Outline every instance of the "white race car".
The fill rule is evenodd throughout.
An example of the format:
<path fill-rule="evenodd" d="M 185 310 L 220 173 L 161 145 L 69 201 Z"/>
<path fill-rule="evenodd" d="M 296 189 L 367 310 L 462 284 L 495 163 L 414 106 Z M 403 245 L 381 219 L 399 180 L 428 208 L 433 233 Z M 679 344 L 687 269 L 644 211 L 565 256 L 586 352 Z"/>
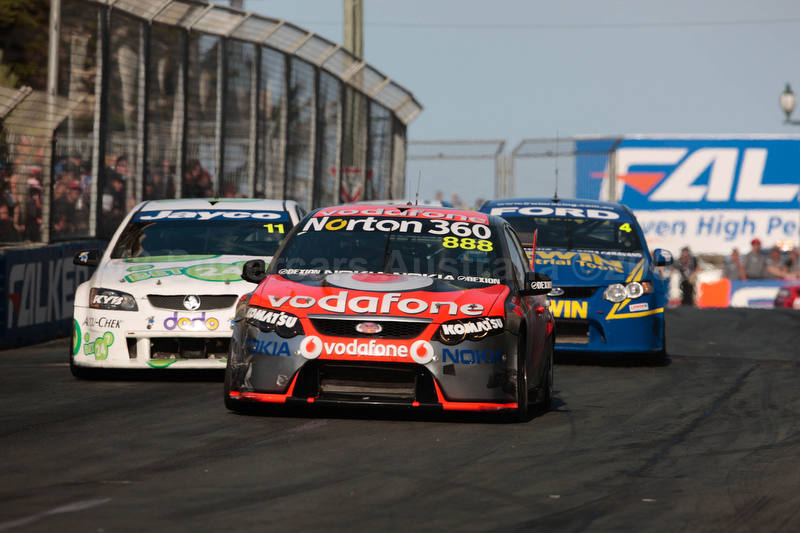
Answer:
<path fill-rule="evenodd" d="M 98 266 L 93 276 L 76 290 L 70 364 L 73 375 L 84 378 L 96 368 L 138 368 L 224 369 L 229 348 L 232 322 L 239 297 L 253 290 L 252 284 L 241 279 L 242 265 L 250 259 L 270 260 L 285 236 L 305 213 L 294 201 L 250 199 L 180 199 L 142 202 L 126 216 L 101 257 L 98 250 L 77 251 L 74 258 L 75 265 Z"/>

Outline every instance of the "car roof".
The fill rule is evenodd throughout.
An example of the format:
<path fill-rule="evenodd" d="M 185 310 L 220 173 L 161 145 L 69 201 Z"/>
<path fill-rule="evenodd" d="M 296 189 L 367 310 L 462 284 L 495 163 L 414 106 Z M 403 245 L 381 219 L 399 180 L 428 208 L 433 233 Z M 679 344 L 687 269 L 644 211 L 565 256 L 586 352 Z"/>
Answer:
<path fill-rule="evenodd" d="M 558 207 L 572 207 L 597 208 L 611 210 L 623 214 L 632 215 L 631 210 L 626 206 L 622 204 L 610 202 L 588 199 L 580 199 L 568 198 L 564 199 L 542 198 L 534 198 L 511 198 L 491 200 L 484 203 L 481 207 L 481 211 L 488 212 L 489 209 L 499 207 L 524 207 L 535 206 Z"/>
<path fill-rule="evenodd" d="M 230 198 L 208 198 L 206 199 L 178 199 L 152 200 L 144 202 L 140 210 L 142 211 L 159 210 L 175 210 L 182 209 L 199 210 L 203 209 L 226 210 L 242 210 L 242 209 L 253 210 L 284 211 L 296 205 L 296 201 L 290 200 L 260 199 Z"/>

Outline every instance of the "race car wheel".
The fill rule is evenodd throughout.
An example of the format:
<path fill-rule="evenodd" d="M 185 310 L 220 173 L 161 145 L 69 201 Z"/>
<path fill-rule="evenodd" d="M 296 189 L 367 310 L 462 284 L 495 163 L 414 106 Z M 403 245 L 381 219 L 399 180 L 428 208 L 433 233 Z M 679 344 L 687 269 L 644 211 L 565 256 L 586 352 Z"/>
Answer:
<path fill-rule="evenodd" d="M 241 412 L 243 406 L 237 401 L 233 400 L 229 397 L 231 380 L 231 358 L 229 354 L 225 371 L 224 382 L 224 401 L 226 408 L 232 411 Z"/>
<path fill-rule="evenodd" d="M 517 353 L 516 393 L 516 397 L 518 406 L 513 418 L 519 422 L 529 420 L 529 387 L 527 357 L 527 342 L 523 331 L 520 335 Z"/>

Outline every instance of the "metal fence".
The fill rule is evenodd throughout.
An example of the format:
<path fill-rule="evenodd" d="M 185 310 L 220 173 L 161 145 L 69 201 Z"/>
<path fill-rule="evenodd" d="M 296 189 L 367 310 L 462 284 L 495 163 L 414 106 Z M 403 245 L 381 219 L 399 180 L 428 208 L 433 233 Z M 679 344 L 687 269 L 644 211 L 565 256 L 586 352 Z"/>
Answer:
<path fill-rule="evenodd" d="M 406 127 L 422 109 L 411 93 L 338 45 L 287 22 L 193 0 L 60 0 L 57 97 L 29 91 L 0 90 L 0 161 L 5 195 L 14 200 L 10 220 L 21 239 L 45 242 L 91 237 L 108 238 L 128 210 L 139 200 L 179 197 L 264 197 L 296 200 L 307 209 L 336 202 L 400 197 L 405 189 Z M 4 211 L 0 206 L 0 229 Z"/>

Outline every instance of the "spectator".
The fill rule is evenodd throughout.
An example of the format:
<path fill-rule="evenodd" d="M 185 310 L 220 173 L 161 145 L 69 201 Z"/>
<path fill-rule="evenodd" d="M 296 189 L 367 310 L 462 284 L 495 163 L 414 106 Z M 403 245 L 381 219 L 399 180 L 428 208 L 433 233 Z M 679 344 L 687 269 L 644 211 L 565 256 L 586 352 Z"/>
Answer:
<path fill-rule="evenodd" d="M 730 280 L 738 280 L 745 279 L 744 267 L 741 261 L 738 248 L 734 248 L 731 253 L 730 257 L 726 259 L 724 267 L 724 276 Z"/>
<path fill-rule="evenodd" d="M 800 248 L 794 248 L 789 255 L 789 259 L 787 269 L 787 277 L 794 279 L 800 278 Z"/>
<path fill-rule="evenodd" d="M 765 265 L 766 277 L 769 279 L 784 279 L 786 276 L 788 271 L 785 263 L 781 255 L 780 250 L 776 245 L 770 249 L 768 257 L 766 259 Z"/>
<path fill-rule="evenodd" d="M 206 198 L 213 196 L 213 186 L 210 174 L 202 166 L 198 160 L 193 160 L 188 163 L 184 181 L 183 194 L 183 198 Z"/>
<path fill-rule="evenodd" d="M 27 180 L 28 194 L 25 205 L 24 231 L 23 236 L 24 239 L 36 242 L 41 241 L 42 203 L 41 192 L 42 194 L 42 187 L 38 179 L 32 177 Z"/>
<path fill-rule="evenodd" d="M 694 305 L 696 279 L 699 268 L 696 258 L 692 255 L 688 246 L 681 248 L 680 256 L 676 264 L 680 277 L 681 305 L 686 306 Z"/>
<path fill-rule="evenodd" d="M 13 223 L 8 205 L 4 202 L 0 201 L 0 244 L 20 242 L 22 239 L 19 233 Z"/>
<path fill-rule="evenodd" d="M 761 250 L 761 240 L 755 237 L 751 242 L 751 251 L 746 254 L 745 255 L 743 264 L 745 277 L 742 279 L 763 279 L 766 275 L 766 259 Z"/>

